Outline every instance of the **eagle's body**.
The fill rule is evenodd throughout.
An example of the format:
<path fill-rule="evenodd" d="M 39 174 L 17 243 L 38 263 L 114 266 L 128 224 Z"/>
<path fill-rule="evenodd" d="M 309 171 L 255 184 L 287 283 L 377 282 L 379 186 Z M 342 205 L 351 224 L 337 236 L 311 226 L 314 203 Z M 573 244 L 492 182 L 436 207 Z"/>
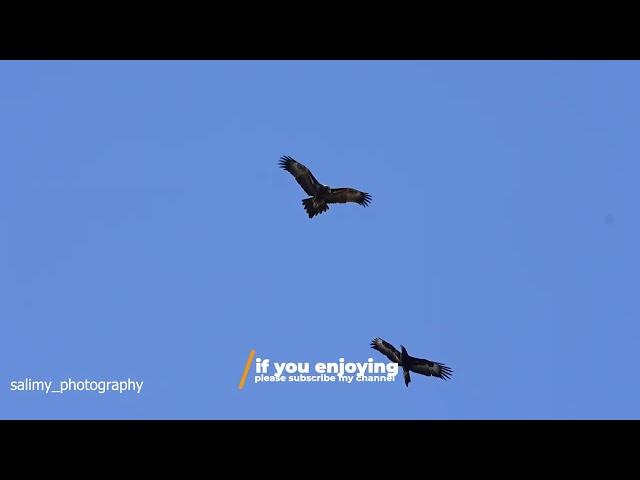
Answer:
<path fill-rule="evenodd" d="M 365 207 L 370 203 L 372 197 L 367 193 L 351 188 L 331 188 L 318 182 L 311 172 L 307 167 L 288 156 L 282 156 L 280 162 L 280 167 L 292 174 L 297 182 L 310 197 L 302 201 L 304 207 L 310 219 L 311 218 L 328 210 L 331 203 L 345 203 L 350 202 L 357 203 Z"/>
<path fill-rule="evenodd" d="M 410 356 L 404 346 L 401 346 L 401 353 L 391 344 L 379 338 L 375 338 L 371 343 L 371 347 L 382 353 L 393 362 L 397 363 L 403 368 L 404 380 L 407 387 L 411 381 L 410 372 L 413 372 L 427 376 L 434 376 L 445 380 L 449 379 L 452 374 L 452 369 L 443 364 L 425 359 L 418 358 Z"/>

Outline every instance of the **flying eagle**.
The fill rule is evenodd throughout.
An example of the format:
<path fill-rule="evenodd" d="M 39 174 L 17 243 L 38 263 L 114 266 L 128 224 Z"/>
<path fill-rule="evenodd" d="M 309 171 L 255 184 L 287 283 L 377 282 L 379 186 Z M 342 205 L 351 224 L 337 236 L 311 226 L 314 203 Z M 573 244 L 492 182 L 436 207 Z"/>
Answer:
<path fill-rule="evenodd" d="M 310 219 L 328 210 L 331 203 L 345 203 L 352 202 L 367 207 L 372 197 L 367 193 L 351 188 L 331 188 L 318 182 L 309 169 L 289 156 L 282 156 L 279 165 L 293 176 L 297 182 L 310 197 L 301 201 Z"/>
<path fill-rule="evenodd" d="M 371 343 L 372 348 L 382 353 L 393 362 L 398 363 L 403 369 L 405 385 L 408 387 L 411 380 L 410 375 L 410 371 L 427 376 L 434 376 L 446 380 L 450 378 L 452 371 L 449 367 L 443 364 L 424 359 L 416 358 L 409 355 L 404 346 L 401 345 L 401 353 L 394 346 L 380 338 L 375 338 Z"/>

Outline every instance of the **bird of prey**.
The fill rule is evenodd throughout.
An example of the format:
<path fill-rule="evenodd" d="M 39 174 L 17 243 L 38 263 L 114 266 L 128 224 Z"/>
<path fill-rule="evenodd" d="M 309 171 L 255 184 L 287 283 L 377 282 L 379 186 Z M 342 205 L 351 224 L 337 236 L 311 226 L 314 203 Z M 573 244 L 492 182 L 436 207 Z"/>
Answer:
<path fill-rule="evenodd" d="M 427 376 L 433 376 L 446 380 L 450 378 L 452 371 L 449 367 L 441 363 L 419 358 L 412 357 L 407 352 L 404 346 L 401 345 L 401 353 L 391 344 L 380 338 L 376 337 L 371 343 L 372 348 L 382 353 L 393 362 L 397 363 L 403 368 L 404 380 L 406 386 L 408 387 L 411 381 L 410 372 L 413 372 Z"/>
<path fill-rule="evenodd" d="M 297 182 L 310 197 L 301 201 L 310 219 L 311 218 L 328 210 L 329 208 L 328 204 L 352 202 L 367 207 L 371 200 L 371 195 L 353 188 L 332 188 L 317 181 L 309 169 L 304 165 L 298 162 L 290 156 L 282 156 L 279 165 L 293 176 Z"/>

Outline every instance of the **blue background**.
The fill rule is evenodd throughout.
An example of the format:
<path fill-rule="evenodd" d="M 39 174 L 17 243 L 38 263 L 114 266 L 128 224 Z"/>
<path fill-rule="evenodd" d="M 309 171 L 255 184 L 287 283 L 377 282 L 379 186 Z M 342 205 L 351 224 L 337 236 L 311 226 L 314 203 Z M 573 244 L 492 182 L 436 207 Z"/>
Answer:
<path fill-rule="evenodd" d="M 640 418 L 639 234 L 640 62 L 546 62 L 166 61 L 4 62 L 0 63 L 0 417 L 4 418 L 453 418 Z M 446 363 L 455 371 L 450 382 L 416 375 L 408 390 L 399 375 L 395 383 L 341 384 L 238 384 L 250 349 L 273 361 L 386 361 L 368 345 L 377 335 L 413 354 Z M 371 206 L 339 205 L 309 221 L 301 205 L 305 193 L 277 163 L 283 153 L 304 162 L 321 182 L 334 186 L 353 186 L 372 194 Z M 144 380 L 142 395 L 126 394 L 9 392 L 9 381 L 25 379 Z"/>

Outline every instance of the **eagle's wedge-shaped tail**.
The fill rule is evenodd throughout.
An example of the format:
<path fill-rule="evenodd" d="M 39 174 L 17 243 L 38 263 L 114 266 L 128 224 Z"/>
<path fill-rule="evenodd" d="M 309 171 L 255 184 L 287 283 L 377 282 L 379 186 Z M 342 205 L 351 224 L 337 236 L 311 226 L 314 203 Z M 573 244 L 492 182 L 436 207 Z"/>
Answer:
<path fill-rule="evenodd" d="M 409 369 L 403 366 L 403 374 L 404 380 L 406 387 L 408 387 L 410 382 L 411 382 L 410 371 Z"/>
<path fill-rule="evenodd" d="M 328 205 L 324 201 L 314 198 L 307 198 L 302 201 L 305 209 L 309 217 L 312 218 L 317 215 L 321 214 L 329 209 Z"/>

